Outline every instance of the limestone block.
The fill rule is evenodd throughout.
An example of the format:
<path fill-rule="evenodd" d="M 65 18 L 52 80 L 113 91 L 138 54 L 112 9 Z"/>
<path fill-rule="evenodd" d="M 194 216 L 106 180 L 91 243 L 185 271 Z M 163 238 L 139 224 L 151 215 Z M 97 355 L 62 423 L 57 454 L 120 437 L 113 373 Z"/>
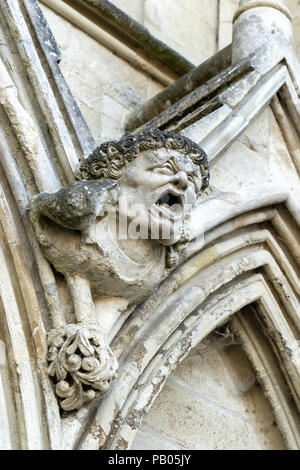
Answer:
<path fill-rule="evenodd" d="M 239 416 L 224 410 L 209 401 L 199 397 L 196 398 L 190 394 L 167 383 L 165 390 L 165 396 L 159 396 L 156 403 L 146 418 L 145 422 L 148 426 L 152 425 L 155 431 L 166 435 L 177 442 L 185 448 L 202 450 L 207 449 L 211 449 L 215 450 L 226 449 L 234 450 L 239 449 L 262 449 L 259 440 L 251 426 L 251 424 Z M 153 421 L 149 422 L 151 416 Z"/>
<path fill-rule="evenodd" d="M 122 10 L 137 21 L 141 23 L 143 23 L 143 1 L 141 0 L 113 0 L 110 2 L 114 4 L 114 5 Z"/>
<path fill-rule="evenodd" d="M 175 442 L 168 439 L 164 436 L 160 434 L 145 426 L 142 426 L 139 431 L 133 444 L 131 447 L 131 450 L 177 450 L 179 449 L 181 450 L 184 449 Z"/>
<path fill-rule="evenodd" d="M 295 12 L 295 17 L 293 22 L 294 40 L 295 49 L 299 59 L 300 59 L 300 4 L 298 1 L 298 5 Z"/>
<path fill-rule="evenodd" d="M 246 357 L 238 345 L 232 345 L 232 339 L 225 341 L 222 337 L 212 334 L 192 350 L 188 356 L 176 369 L 168 379 L 164 387 L 144 420 L 143 425 L 134 442 L 134 449 L 148 448 L 152 445 L 163 444 L 167 450 L 167 445 L 173 444 L 190 449 L 284 449 L 284 444 L 274 421 L 274 417 L 260 387 L 257 383 L 254 372 Z"/>
<path fill-rule="evenodd" d="M 126 107 L 115 99 L 107 94 L 103 93 L 102 97 L 100 109 L 101 129 L 101 141 L 105 141 L 110 140 L 112 135 L 116 139 L 121 138 L 123 134 L 123 128 L 122 124 L 127 111 Z"/>
<path fill-rule="evenodd" d="M 232 22 L 234 14 L 238 7 L 239 1 L 237 0 L 224 0 L 221 2 L 219 2 L 219 23 L 218 44 L 218 48 L 221 49 L 225 47 L 232 42 Z"/>
<path fill-rule="evenodd" d="M 196 64 L 198 64 L 215 53 L 216 49 L 217 23 L 217 1 L 203 0 L 200 2 L 196 0 L 189 0 L 189 2 L 181 0 L 166 0 L 162 3 L 155 0 L 146 0 L 145 5 L 144 20 L 144 24 L 150 31 L 154 35 L 179 52 L 186 58 Z"/>
<path fill-rule="evenodd" d="M 269 138 L 269 110 L 265 110 L 247 129 L 241 136 L 230 148 L 224 155 L 220 164 L 216 166 L 212 176 L 212 184 L 218 187 L 222 187 L 222 190 L 235 191 L 239 189 L 243 183 L 243 185 L 257 184 L 266 182 L 269 178 L 269 161 L 270 157 Z M 240 180 L 238 175 L 242 175 Z"/>
<path fill-rule="evenodd" d="M 296 12 L 297 6 L 299 2 L 297 1 L 299 0 L 283 0 L 283 4 L 288 8 L 290 13 L 292 17 L 293 18 Z"/>
<path fill-rule="evenodd" d="M 176 383 L 180 386 L 186 385 L 191 390 L 196 390 L 199 395 L 213 399 L 220 405 L 236 413 L 245 414 L 244 407 L 239 397 L 253 386 L 256 380 L 253 372 L 249 365 L 242 363 L 243 355 L 240 359 L 240 363 L 236 362 L 240 370 L 234 370 L 231 374 L 227 369 L 227 364 L 224 364 L 224 356 L 220 354 L 221 350 L 215 347 L 211 341 L 201 352 L 201 344 L 192 351 L 183 363 L 178 366 L 174 372 L 173 377 Z"/>

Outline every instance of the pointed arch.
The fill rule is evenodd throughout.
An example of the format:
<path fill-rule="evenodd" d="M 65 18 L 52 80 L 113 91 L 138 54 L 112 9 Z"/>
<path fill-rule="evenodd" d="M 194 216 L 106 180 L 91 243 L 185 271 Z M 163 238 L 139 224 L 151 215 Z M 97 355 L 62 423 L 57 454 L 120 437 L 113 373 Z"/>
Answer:
<path fill-rule="evenodd" d="M 246 211 L 234 208 L 232 216 L 216 217 L 216 223 L 212 222 L 204 236 L 203 246 L 167 278 L 165 282 L 139 307 L 130 316 L 116 334 L 112 342 L 113 349 L 119 356 L 120 365 L 118 377 L 100 404 L 92 424 L 77 440 L 75 447 L 86 448 L 120 449 L 129 448 L 145 414 L 164 384 L 168 376 L 193 347 L 217 327 L 230 319 L 238 335 L 249 338 L 246 352 L 259 376 L 266 395 L 270 402 L 286 444 L 290 448 L 298 448 L 300 442 L 298 413 L 295 406 L 300 410 L 299 396 L 300 388 L 300 355 L 298 341 L 300 332 L 299 277 L 299 236 L 296 205 L 285 195 L 276 195 L 264 206 L 258 202 L 248 202 Z M 260 332 L 257 336 L 239 312 L 247 306 L 255 306 L 256 315 L 268 334 L 268 343 L 274 354 L 271 358 L 265 354 Z M 290 403 L 289 392 L 293 395 L 294 405 Z M 275 381 L 276 374 L 282 374 L 282 378 Z M 287 394 L 284 382 L 288 384 L 289 391 Z"/>

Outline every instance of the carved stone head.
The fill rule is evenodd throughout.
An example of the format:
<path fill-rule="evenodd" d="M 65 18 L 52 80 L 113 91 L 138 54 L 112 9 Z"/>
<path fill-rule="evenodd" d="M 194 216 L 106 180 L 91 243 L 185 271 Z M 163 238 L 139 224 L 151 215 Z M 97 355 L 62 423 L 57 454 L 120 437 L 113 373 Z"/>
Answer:
<path fill-rule="evenodd" d="M 173 245 L 177 243 L 186 241 L 187 236 L 185 230 L 191 210 L 200 192 L 208 187 L 209 179 L 209 168 L 206 154 L 198 145 L 186 137 L 167 131 L 156 130 L 154 130 L 124 137 L 120 140 L 107 142 L 98 147 L 80 166 L 77 175 L 77 179 L 103 180 L 107 178 L 118 179 L 120 190 L 120 198 L 119 209 L 126 217 L 129 224 L 129 238 L 134 238 L 138 232 L 140 238 L 155 239 L 165 245 Z"/>

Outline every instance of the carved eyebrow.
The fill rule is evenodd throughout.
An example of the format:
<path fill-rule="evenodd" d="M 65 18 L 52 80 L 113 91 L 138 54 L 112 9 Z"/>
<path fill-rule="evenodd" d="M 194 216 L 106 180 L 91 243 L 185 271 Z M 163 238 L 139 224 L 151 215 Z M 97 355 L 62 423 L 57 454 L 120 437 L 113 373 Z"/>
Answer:
<path fill-rule="evenodd" d="M 172 167 L 174 171 L 178 171 L 178 170 L 175 165 L 173 161 L 172 162 L 173 157 L 170 157 L 170 158 L 162 163 L 158 164 L 159 163 L 150 166 L 149 168 L 150 170 L 163 167 L 165 164 L 169 163 Z"/>
<path fill-rule="evenodd" d="M 198 167 L 193 167 L 190 169 L 186 167 L 186 165 L 185 164 L 183 168 L 178 165 L 175 158 L 173 157 L 171 157 L 169 161 L 172 165 L 172 166 L 175 170 L 176 171 L 183 171 L 189 176 L 197 177 L 197 173 Z"/>
<path fill-rule="evenodd" d="M 176 160 L 175 162 L 173 157 L 170 157 L 168 161 L 164 163 L 169 163 L 174 171 L 178 171 L 179 169 L 177 165 L 176 164 Z"/>
<path fill-rule="evenodd" d="M 168 163 L 171 165 L 174 172 L 183 171 L 185 171 L 188 176 L 197 176 L 197 170 L 198 168 L 196 167 L 190 170 L 184 166 L 183 168 L 179 167 L 179 166 L 176 161 L 176 157 L 172 156 L 170 156 L 168 160 L 161 164 L 155 164 L 150 166 L 149 168 L 150 170 L 163 167 L 163 165 L 167 164 Z"/>

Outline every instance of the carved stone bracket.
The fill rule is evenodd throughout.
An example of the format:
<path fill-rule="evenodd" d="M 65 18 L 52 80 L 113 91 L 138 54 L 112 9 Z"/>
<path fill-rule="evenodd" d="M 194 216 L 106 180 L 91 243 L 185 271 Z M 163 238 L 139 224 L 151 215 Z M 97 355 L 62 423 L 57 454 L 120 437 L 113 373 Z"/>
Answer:
<path fill-rule="evenodd" d="M 127 299 L 130 304 L 138 304 L 145 299 L 162 280 L 166 270 L 175 268 L 179 261 L 182 249 L 189 242 L 189 229 L 191 210 L 195 205 L 201 192 L 208 187 L 209 179 L 209 166 L 207 156 L 199 146 L 186 137 L 167 131 L 155 130 L 123 137 L 120 141 L 105 142 L 82 162 L 76 174 L 79 180 L 54 192 L 42 192 L 31 199 L 30 218 L 44 255 L 57 271 L 64 275 L 71 293 L 77 324 L 64 325 L 65 319 L 52 312 L 52 329 L 48 335 L 48 348 L 49 374 L 54 379 L 55 389 L 61 408 L 67 411 L 74 410 L 106 392 L 112 379 L 116 376 L 117 361 L 109 347 L 108 339 L 97 320 L 93 297 L 119 297 Z M 137 231 L 131 231 L 132 227 L 140 227 Z M 125 236 L 120 236 L 124 229 Z"/>
<path fill-rule="evenodd" d="M 53 377 L 56 382 L 55 390 L 60 402 L 61 408 L 68 411 L 80 408 L 83 404 L 90 401 L 106 392 L 112 379 L 116 377 L 117 361 L 109 346 L 105 335 L 97 325 L 80 325 L 70 324 L 63 327 L 50 330 L 48 337 L 48 360 L 50 364 L 48 370 L 49 374 Z"/>

